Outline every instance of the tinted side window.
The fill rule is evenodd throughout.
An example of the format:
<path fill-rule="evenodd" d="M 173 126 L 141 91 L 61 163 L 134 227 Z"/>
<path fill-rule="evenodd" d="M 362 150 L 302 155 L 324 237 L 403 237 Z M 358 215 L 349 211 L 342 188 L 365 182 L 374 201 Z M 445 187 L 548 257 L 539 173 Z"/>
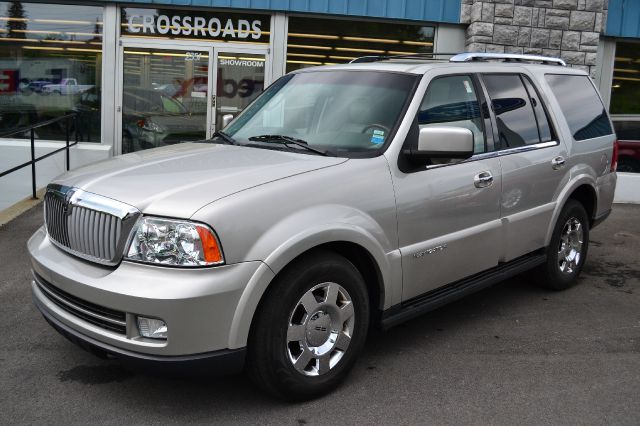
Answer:
<path fill-rule="evenodd" d="M 548 142 L 553 140 L 554 138 L 546 110 L 543 105 L 542 101 L 537 91 L 534 87 L 529 78 L 525 76 L 521 76 L 525 85 L 533 106 L 537 123 L 538 125 L 541 142 Z"/>
<path fill-rule="evenodd" d="M 549 75 L 545 76 L 555 96 L 566 119 L 574 139 L 579 140 L 589 139 L 612 134 L 611 126 L 603 105 L 597 94 L 593 85 L 589 80 L 589 76 L 571 75 Z"/>
<path fill-rule="evenodd" d="M 499 141 L 499 149 L 514 147 L 538 143 L 540 139 L 532 106 L 519 74 L 495 74 L 493 75 L 484 75 L 483 77 L 492 105 L 496 118 Z"/>
<path fill-rule="evenodd" d="M 443 126 L 462 127 L 472 131 L 474 138 L 474 153 L 481 153 L 485 151 L 485 141 L 483 123 L 476 91 L 471 76 L 462 75 L 435 78 L 429 85 L 418 114 L 418 123 L 420 128 L 431 126 Z"/>

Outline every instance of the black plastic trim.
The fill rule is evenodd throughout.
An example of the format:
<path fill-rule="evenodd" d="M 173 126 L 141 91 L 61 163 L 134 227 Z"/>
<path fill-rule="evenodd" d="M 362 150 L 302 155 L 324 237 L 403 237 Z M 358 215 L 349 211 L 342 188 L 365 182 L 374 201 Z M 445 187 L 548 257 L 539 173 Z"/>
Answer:
<path fill-rule="evenodd" d="M 446 304 L 478 291 L 544 263 L 546 259 L 546 253 L 542 249 L 495 267 L 475 275 L 433 290 L 390 308 L 383 313 L 381 323 L 383 329 L 388 329 L 413 318 L 440 307 Z"/>
<path fill-rule="evenodd" d="M 591 228 L 593 228 L 597 226 L 607 219 L 611 213 L 612 209 L 609 209 L 609 210 L 593 218 L 592 225 L 591 223 Z"/>

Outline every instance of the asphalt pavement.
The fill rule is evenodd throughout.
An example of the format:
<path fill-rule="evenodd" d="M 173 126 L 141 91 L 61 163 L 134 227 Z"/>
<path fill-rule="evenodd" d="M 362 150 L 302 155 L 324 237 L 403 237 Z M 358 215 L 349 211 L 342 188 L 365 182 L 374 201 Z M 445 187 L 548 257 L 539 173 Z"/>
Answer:
<path fill-rule="evenodd" d="M 387 331 L 372 334 L 364 353 L 345 383 L 332 394 L 310 402 L 291 404 L 280 402 L 261 394 L 245 376 L 182 380 L 139 374 L 125 369 L 116 361 L 104 361 L 76 347 L 54 331 L 39 314 L 31 301 L 29 262 L 24 243 L 43 221 L 41 205 L 32 209 L 0 229 L 0 424 L 144 424 L 221 423 L 297 425 L 304 424 L 412 424 L 451 425 L 470 424 L 537 425 L 593 424 L 640 425 L 640 206 L 616 205 L 610 218 L 592 232 L 589 258 L 578 284 L 565 292 L 551 292 L 538 288 L 522 275 Z"/>

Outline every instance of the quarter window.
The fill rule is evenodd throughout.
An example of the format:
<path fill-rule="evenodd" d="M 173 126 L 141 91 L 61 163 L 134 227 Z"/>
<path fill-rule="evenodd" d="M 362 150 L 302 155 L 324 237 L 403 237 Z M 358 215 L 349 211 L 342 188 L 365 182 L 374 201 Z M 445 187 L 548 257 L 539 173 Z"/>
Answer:
<path fill-rule="evenodd" d="M 483 76 L 496 119 L 498 134 L 498 148 L 502 149 L 538 143 L 541 139 L 535 117 L 533 106 L 520 76 L 516 74 L 492 74 Z"/>
<path fill-rule="evenodd" d="M 566 119 L 574 139 L 578 141 L 612 134 L 612 128 L 603 105 L 595 89 L 588 76 L 576 75 L 553 75 L 549 74 L 546 78 L 555 96 Z"/>
<path fill-rule="evenodd" d="M 466 128 L 472 131 L 474 138 L 474 153 L 481 153 L 485 151 L 485 141 L 482 118 L 479 104 L 472 78 L 466 75 L 458 75 L 436 78 L 430 83 L 418 113 L 418 123 L 420 128 L 435 126 L 446 126 Z"/>

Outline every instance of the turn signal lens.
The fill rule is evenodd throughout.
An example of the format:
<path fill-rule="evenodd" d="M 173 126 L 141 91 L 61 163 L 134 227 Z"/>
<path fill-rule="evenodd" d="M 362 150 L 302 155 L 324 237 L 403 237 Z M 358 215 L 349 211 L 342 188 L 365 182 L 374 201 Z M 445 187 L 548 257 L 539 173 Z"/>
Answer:
<path fill-rule="evenodd" d="M 217 240 L 210 230 L 205 227 L 201 225 L 196 225 L 196 229 L 200 238 L 203 250 L 204 259 L 207 263 L 214 264 L 222 262 L 222 255 L 220 249 L 218 245 Z"/>

